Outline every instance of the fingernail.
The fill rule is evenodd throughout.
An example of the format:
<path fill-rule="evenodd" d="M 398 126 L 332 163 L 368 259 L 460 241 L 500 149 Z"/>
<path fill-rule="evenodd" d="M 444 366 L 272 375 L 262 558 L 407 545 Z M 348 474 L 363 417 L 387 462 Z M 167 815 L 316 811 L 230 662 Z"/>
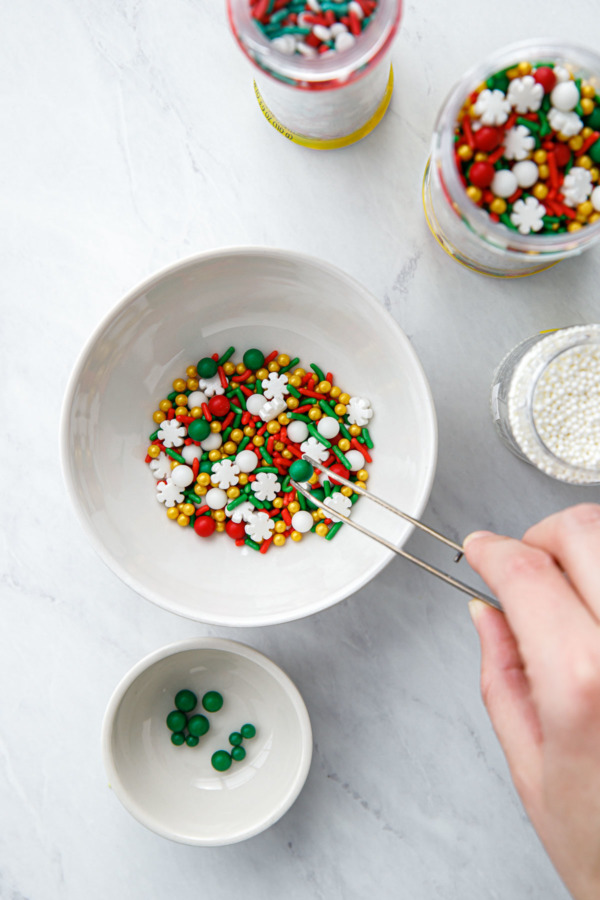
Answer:
<path fill-rule="evenodd" d="M 466 536 L 463 541 L 463 547 L 466 547 L 468 543 L 472 541 L 480 538 L 493 536 L 493 532 L 487 531 L 474 531 Z"/>
<path fill-rule="evenodd" d="M 482 601 L 477 599 L 471 598 L 468 604 L 471 617 L 474 624 L 476 625 L 480 617 L 486 608 L 486 604 Z"/>

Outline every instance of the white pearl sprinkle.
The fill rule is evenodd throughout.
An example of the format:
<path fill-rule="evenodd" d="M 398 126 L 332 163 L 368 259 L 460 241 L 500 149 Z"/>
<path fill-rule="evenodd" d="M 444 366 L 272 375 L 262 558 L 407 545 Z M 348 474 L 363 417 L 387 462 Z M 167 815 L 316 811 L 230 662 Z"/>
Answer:
<path fill-rule="evenodd" d="M 600 324 L 560 329 L 541 338 L 528 349 L 516 365 L 511 377 L 506 399 L 508 423 L 515 441 L 529 461 L 550 476 L 572 483 L 587 484 L 600 482 Z"/>

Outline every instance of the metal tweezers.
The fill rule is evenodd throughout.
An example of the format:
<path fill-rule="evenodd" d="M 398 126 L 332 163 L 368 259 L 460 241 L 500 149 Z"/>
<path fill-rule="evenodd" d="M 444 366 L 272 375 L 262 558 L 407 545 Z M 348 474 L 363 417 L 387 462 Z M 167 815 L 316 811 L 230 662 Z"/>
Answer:
<path fill-rule="evenodd" d="M 290 483 L 300 493 L 313 504 L 325 512 L 331 514 L 331 518 L 338 519 L 383 545 L 395 553 L 407 559 L 448 584 L 476 599 L 480 600 L 497 609 L 503 610 L 498 600 L 472 588 L 463 582 L 445 573 L 426 562 L 410 554 L 341 513 L 332 510 L 312 494 L 306 487 L 292 479 Z M 397 515 L 438 540 L 457 551 L 454 561 L 458 563 L 464 552 L 461 546 L 438 532 L 383 500 L 336 473 L 332 474 L 308 455 L 304 454 L 302 458 L 316 469 L 327 474 L 333 480 L 351 488 L 355 492 L 364 496 Z"/>

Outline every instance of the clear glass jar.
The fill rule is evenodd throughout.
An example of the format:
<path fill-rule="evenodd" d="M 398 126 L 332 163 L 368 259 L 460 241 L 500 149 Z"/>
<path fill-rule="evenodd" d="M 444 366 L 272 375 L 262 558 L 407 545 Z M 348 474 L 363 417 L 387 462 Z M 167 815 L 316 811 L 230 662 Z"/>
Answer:
<path fill-rule="evenodd" d="M 307 58 L 299 54 L 287 55 L 278 50 L 259 28 L 252 17 L 249 0 L 227 0 L 228 16 L 233 33 L 240 46 L 257 70 L 254 85 L 259 104 L 267 120 L 282 134 L 293 142 L 317 149 L 331 149 L 354 143 L 374 129 L 383 116 L 390 101 L 393 85 L 393 75 L 390 62 L 391 44 L 398 28 L 401 16 L 402 0 L 380 0 L 372 19 L 350 49 Z"/>
<path fill-rule="evenodd" d="M 454 135 L 460 110 L 470 93 L 494 74 L 524 61 L 533 62 L 548 61 L 567 68 L 577 77 L 589 81 L 600 94 L 600 56 L 584 48 L 553 39 L 534 39 L 510 45 L 469 70 L 451 90 L 438 115 L 432 139 L 430 155 L 426 168 L 423 185 L 423 203 L 428 224 L 436 240 L 452 258 L 481 273 L 503 277 L 517 277 L 542 271 L 562 259 L 579 254 L 600 239 L 600 222 L 589 224 L 577 231 L 550 235 L 522 234 L 492 220 L 486 211 L 470 200 L 461 181 L 454 155 Z"/>
<path fill-rule="evenodd" d="M 503 359 L 494 375 L 490 398 L 492 418 L 502 440 L 518 457 L 558 480 L 579 485 L 600 484 L 600 323 L 567 327 L 530 337 L 519 344 Z"/>

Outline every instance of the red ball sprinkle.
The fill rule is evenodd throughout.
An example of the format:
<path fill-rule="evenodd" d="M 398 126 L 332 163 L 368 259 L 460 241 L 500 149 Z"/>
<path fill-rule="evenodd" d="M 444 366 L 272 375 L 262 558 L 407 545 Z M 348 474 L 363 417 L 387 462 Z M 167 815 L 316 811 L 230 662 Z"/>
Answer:
<path fill-rule="evenodd" d="M 350 472 L 340 463 L 336 463 L 329 467 L 329 472 L 337 474 L 346 479 L 349 479 Z M 333 478 L 331 478 L 332 483 L 339 483 Z"/>
<path fill-rule="evenodd" d="M 543 66 L 535 70 L 533 74 L 534 80 L 543 86 L 545 93 L 550 93 L 556 84 L 557 79 L 552 68 Z"/>
<path fill-rule="evenodd" d="M 486 152 L 490 152 L 500 146 L 504 137 L 504 129 L 490 126 L 483 126 L 474 134 L 474 143 L 477 150 Z"/>
<path fill-rule="evenodd" d="M 230 410 L 230 400 L 223 395 L 215 395 L 209 400 L 208 405 L 209 410 L 212 415 L 218 417 L 226 416 Z"/>
<path fill-rule="evenodd" d="M 209 537 L 215 531 L 216 525 L 214 519 L 210 516 L 201 516 L 196 518 L 194 525 L 195 532 L 201 537 Z"/>
<path fill-rule="evenodd" d="M 237 523 L 231 520 L 229 520 L 226 525 L 225 529 L 227 534 L 234 540 L 244 539 L 246 535 L 245 530 L 245 526 L 244 522 Z"/>
<path fill-rule="evenodd" d="M 558 143 L 554 148 L 554 157 L 557 165 L 562 168 L 567 165 L 571 158 L 571 152 L 567 144 L 562 143 Z"/>
<path fill-rule="evenodd" d="M 493 180 L 495 174 L 495 170 L 493 165 L 487 162 L 475 162 L 471 167 L 469 171 L 469 179 L 471 184 L 479 188 L 486 188 L 490 186 Z"/>

